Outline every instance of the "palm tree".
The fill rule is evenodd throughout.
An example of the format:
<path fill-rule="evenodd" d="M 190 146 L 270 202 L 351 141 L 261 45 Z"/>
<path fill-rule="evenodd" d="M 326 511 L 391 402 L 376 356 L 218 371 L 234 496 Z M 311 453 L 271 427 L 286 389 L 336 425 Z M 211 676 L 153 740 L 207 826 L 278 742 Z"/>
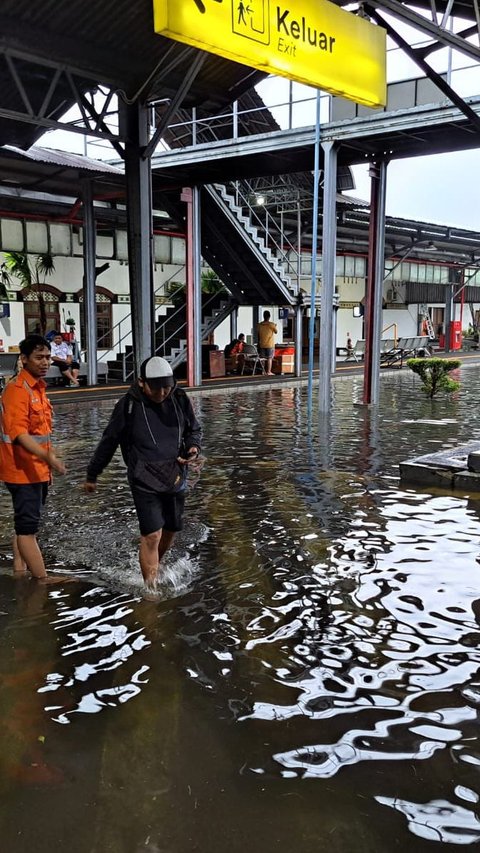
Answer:
<path fill-rule="evenodd" d="M 5 261 L 1 270 L 1 279 L 4 284 L 11 284 L 11 275 L 19 280 L 23 289 L 33 290 L 36 295 L 39 305 L 40 330 L 42 335 L 46 334 L 47 320 L 44 296 L 40 287 L 45 283 L 45 277 L 52 274 L 55 269 L 53 258 L 51 254 L 47 253 L 37 255 L 32 261 L 26 252 L 6 252 Z"/>

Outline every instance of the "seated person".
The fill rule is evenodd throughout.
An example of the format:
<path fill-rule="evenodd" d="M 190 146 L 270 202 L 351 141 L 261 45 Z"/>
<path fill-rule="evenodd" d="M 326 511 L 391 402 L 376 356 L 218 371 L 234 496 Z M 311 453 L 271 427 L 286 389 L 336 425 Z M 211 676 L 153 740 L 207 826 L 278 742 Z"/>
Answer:
<path fill-rule="evenodd" d="M 55 333 L 51 345 L 51 358 L 52 364 L 60 370 L 62 376 L 71 387 L 79 387 L 78 377 L 79 369 L 79 363 L 73 360 L 72 351 L 68 343 L 64 341 L 60 333 Z"/>
<path fill-rule="evenodd" d="M 240 372 L 244 359 L 243 351 L 245 344 L 245 333 L 240 333 L 237 338 L 233 339 L 225 348 L 224 352 L 226 360 L 231 359 L 228 370 L 226 364 L 226 372 L 237 371 L 235 372 Z"/>

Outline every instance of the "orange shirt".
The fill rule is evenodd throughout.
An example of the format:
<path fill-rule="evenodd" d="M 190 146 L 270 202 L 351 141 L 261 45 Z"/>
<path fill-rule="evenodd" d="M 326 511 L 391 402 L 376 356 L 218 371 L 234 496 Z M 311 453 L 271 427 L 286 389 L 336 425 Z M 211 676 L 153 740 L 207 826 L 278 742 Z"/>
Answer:
<path fill-rule="evenodd" d="M 29 434 L 44 447 L 49 447 L 52 425 L 52 406 L 45 393 L 46 383 L 41 379 L 37 379 L 23 368 L 16 378 L 11 380 L 6 386 L 0 399 L 0 480 L 10 483 L 24 484 L 50 481 L 51 473 L 48 465 L 14 441 L 19 435 Z"/>
<path fill-rule="evenodd" d="M 262 348 L 270 349 L 275 347 L 275 336 L 277 333 L 277 326 L 269 321 L 265 320 L 257 325 L 258 341 L 258 346 Z"/>
<path fill-rule="evenodd" d="M 244 342 L 242 341 L 237 341 L 237 342 L 232 348 L 230 352 L 230 356 L 238 355 L 239 354 L 243 351 L 244 347 Z"/>

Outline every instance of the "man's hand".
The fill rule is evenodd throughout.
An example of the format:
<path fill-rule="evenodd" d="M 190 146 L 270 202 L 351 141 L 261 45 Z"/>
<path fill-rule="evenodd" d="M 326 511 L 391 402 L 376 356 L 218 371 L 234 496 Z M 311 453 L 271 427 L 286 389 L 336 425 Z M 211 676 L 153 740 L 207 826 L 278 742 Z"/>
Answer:
<path fill-rule="evenodd" d="M 16 439 L 17 443 L 30 453 L 43 461 L 52 469 L 61 474 L 66 474 L 66 469 L 64 463 L 57 455 L 53 448 L 48 449 L 48 450 L 36 441 L 34 436 L 27 434 L 20 434 Z"/>
<path fill-rule="evenodd" d="M 188 451 L 186 457 L 178 457 L 178 461 L 182 464 L 187 464 L 190 462 L 194 461 L 198 458 L 200 450 L 196 447 L 191 447 Z"/>
<path fill-rule="evenodd" d="M 96 490 L 97 485 L 96 482 L 92 482 L 86 481 L 83 485 L 83 490 L 87 493 L 94 493 Z"/>
<path fill-rule="evenodd" d="M 66 469 L 65 465 L 61 459 L 57 457 L 56 452 L 50 449 L 47 453 L 45 460 L 51 469 L 62 475 L 66 474 Z"/>

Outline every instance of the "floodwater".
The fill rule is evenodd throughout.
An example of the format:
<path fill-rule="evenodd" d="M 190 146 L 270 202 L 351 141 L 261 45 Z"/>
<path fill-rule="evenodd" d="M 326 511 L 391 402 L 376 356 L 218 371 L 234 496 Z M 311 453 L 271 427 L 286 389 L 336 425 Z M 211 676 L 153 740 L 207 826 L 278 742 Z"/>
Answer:
<path fill-rule="evenodd" d="M 279 853 L 366 853 L 480 847 L 480 749 L 477 736 L 480 701 L 480 496 L 410 488 L 399 483 L 399 461 L 480 438 L 478 367 L 462 370 L 460 391 L 452 398 L 424 399 L 415 377 L 406 370 L 381 378 L 381 403 L 376 413 L 357 405 L 363 389 L 357 377 L 334 382 L 332 417 L 307 419 L 305 386 L 195 396 L 194 404 L 205 429 L 205 465 L 193 476 L 185 529 L 169 559 L 159 597 L 143 599 L 136 559 L 137 529 L 120 458 L 115 458 L 93 497 L 79 491 L 86 461 L 112 408 L 112 403 L 73 405 L 56 408 L 56 432 L 69 468 L 68 477 L 56 478 L 45 515 L 41 544 L 52 568 L 74 573 L 76 582 L 44 587 L 10 577 L 10 498 L 0 492 L 0 577 L 0 848 L 3 853 L 139 853 L 190 853 Z"/>

